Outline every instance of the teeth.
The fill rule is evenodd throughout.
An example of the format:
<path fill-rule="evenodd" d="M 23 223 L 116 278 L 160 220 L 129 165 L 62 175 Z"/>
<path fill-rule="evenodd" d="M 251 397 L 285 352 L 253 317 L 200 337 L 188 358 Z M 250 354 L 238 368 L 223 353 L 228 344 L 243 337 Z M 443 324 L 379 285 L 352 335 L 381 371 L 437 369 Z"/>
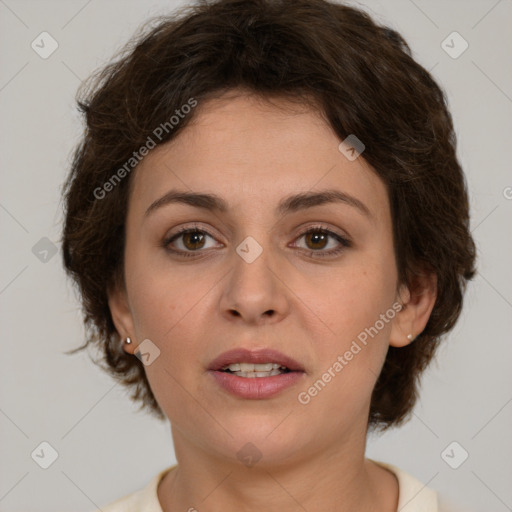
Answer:
<path fill-rule="evenodd" d="M 228 369 L 232 372 L 244 372 L 242 373 L 251 372 L 259 373 L 264 372 L 270 372 L 274 370 L 278 370 L 280 368 L 285 368 L 275 363 L 254 364 L 248 363 L 235 363 L 227 366 L 222 369 L 224 370 Z"/>
<path fill-rule="evenodd" d="M 274 369 L 268 372 L 266 371 L 257 372 L 259 371 L 253 371 L 245 372 L 243 371 L 233 372 L 233 375 L 240 377 L 249 378 L 268 377 L 272 376 L 279 375 L 283 372 L 282 371 L 278 369 Z"/>

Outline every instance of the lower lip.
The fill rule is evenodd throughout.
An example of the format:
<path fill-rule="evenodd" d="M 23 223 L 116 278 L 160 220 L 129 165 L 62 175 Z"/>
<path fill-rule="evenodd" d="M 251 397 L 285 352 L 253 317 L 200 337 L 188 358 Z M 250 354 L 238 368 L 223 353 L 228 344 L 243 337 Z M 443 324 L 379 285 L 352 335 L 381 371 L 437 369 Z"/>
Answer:
<path fill-rule="evenodd" d="M 227 391 L 239 397 L 247 399 L 266 399 L 274 396 L 297 383 L 305 374 L 300 371 L 295 371 L 268 377 L 259 377 L 249 378 L 241 377 L 222 371 L 210 371 L 218 384 Z"/>

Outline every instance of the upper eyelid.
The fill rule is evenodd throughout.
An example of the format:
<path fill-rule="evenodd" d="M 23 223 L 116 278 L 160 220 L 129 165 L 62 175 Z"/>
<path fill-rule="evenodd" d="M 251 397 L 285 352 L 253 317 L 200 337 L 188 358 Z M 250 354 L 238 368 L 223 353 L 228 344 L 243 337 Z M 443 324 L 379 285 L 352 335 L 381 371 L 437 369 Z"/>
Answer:
<path fill-rule="evenodd" d="M 337 233 L 334 228 L 329 227 L 320 223 L 317 224 L 309 225 L 301 229 L 299 233 L 294 236 L 301 236 L 306 233 L 316 230 L 325 231 L 335 235 L 337 235 L 348 239 L 348 235 L 344 234 Z M 166 239 L 171 239 L 174 237 L 184 234 L 188 232 L 196 232 L 194 231 L 202 232 L 215 238 L 218 236 L 211 233 L 208 229 L 198 226 L 191 225 L 180 229 L 171 235 L 165 236 Z"/>

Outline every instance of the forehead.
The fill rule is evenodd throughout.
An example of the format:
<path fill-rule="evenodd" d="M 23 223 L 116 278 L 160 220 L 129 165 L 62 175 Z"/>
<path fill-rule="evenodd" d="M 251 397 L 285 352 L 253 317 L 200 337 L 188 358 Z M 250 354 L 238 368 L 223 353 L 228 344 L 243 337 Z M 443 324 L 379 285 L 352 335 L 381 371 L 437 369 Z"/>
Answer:
<path fill-rule="evenodd" d="M 147 207 L 158 197 L 172 189 L 213 193 L 225 199 L 229 207 L 258 210 L 264 204 L 276 203 L 291 193 L 334 188 L 359 198 L 373 210 L 388 208 L 387 192 L 384 183 L 362 157 L 350 161 L 339 149 L 340 140 L 319 112 L 308 105 L 293 103 L 284 99 L 273 99 L 269 102 L 256 96 L 229 94 L 218 99 L 208 101 L 197 106 L 190 124 L 172 140 L 153 149 L 136 168 L 132 186 L 133 207 L 140 209 Z"/>

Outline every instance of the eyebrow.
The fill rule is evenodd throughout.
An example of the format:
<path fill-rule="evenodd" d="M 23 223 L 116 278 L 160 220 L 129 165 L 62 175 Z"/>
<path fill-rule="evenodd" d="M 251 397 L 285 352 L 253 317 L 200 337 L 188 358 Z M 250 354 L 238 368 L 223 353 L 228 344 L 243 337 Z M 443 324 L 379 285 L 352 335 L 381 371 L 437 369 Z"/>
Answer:
<path fill-rule="evenodd" d="M 362 214 L 368 217 L 372 217 L 369 208 L 361 201 L 355 197 L 335 189 L 330 189 L 317 192 L 305 192 L 289 196 L 285 198 L 281 201 L 276 209 L 277 214 L 284 215 L 305 209 L 326 204 L 335 203 L 342 203 L 354 207 Z M 145 212 L 145 218 L 158 209 L 166 205 L 173 204 L 186 204 L 197 208 L 224 213 L 228 211 L 229 207 L 225 200 L 215 194 L 186 192 L 186 191 L 171 190 L 163 196 L 153 202 Z"/>

